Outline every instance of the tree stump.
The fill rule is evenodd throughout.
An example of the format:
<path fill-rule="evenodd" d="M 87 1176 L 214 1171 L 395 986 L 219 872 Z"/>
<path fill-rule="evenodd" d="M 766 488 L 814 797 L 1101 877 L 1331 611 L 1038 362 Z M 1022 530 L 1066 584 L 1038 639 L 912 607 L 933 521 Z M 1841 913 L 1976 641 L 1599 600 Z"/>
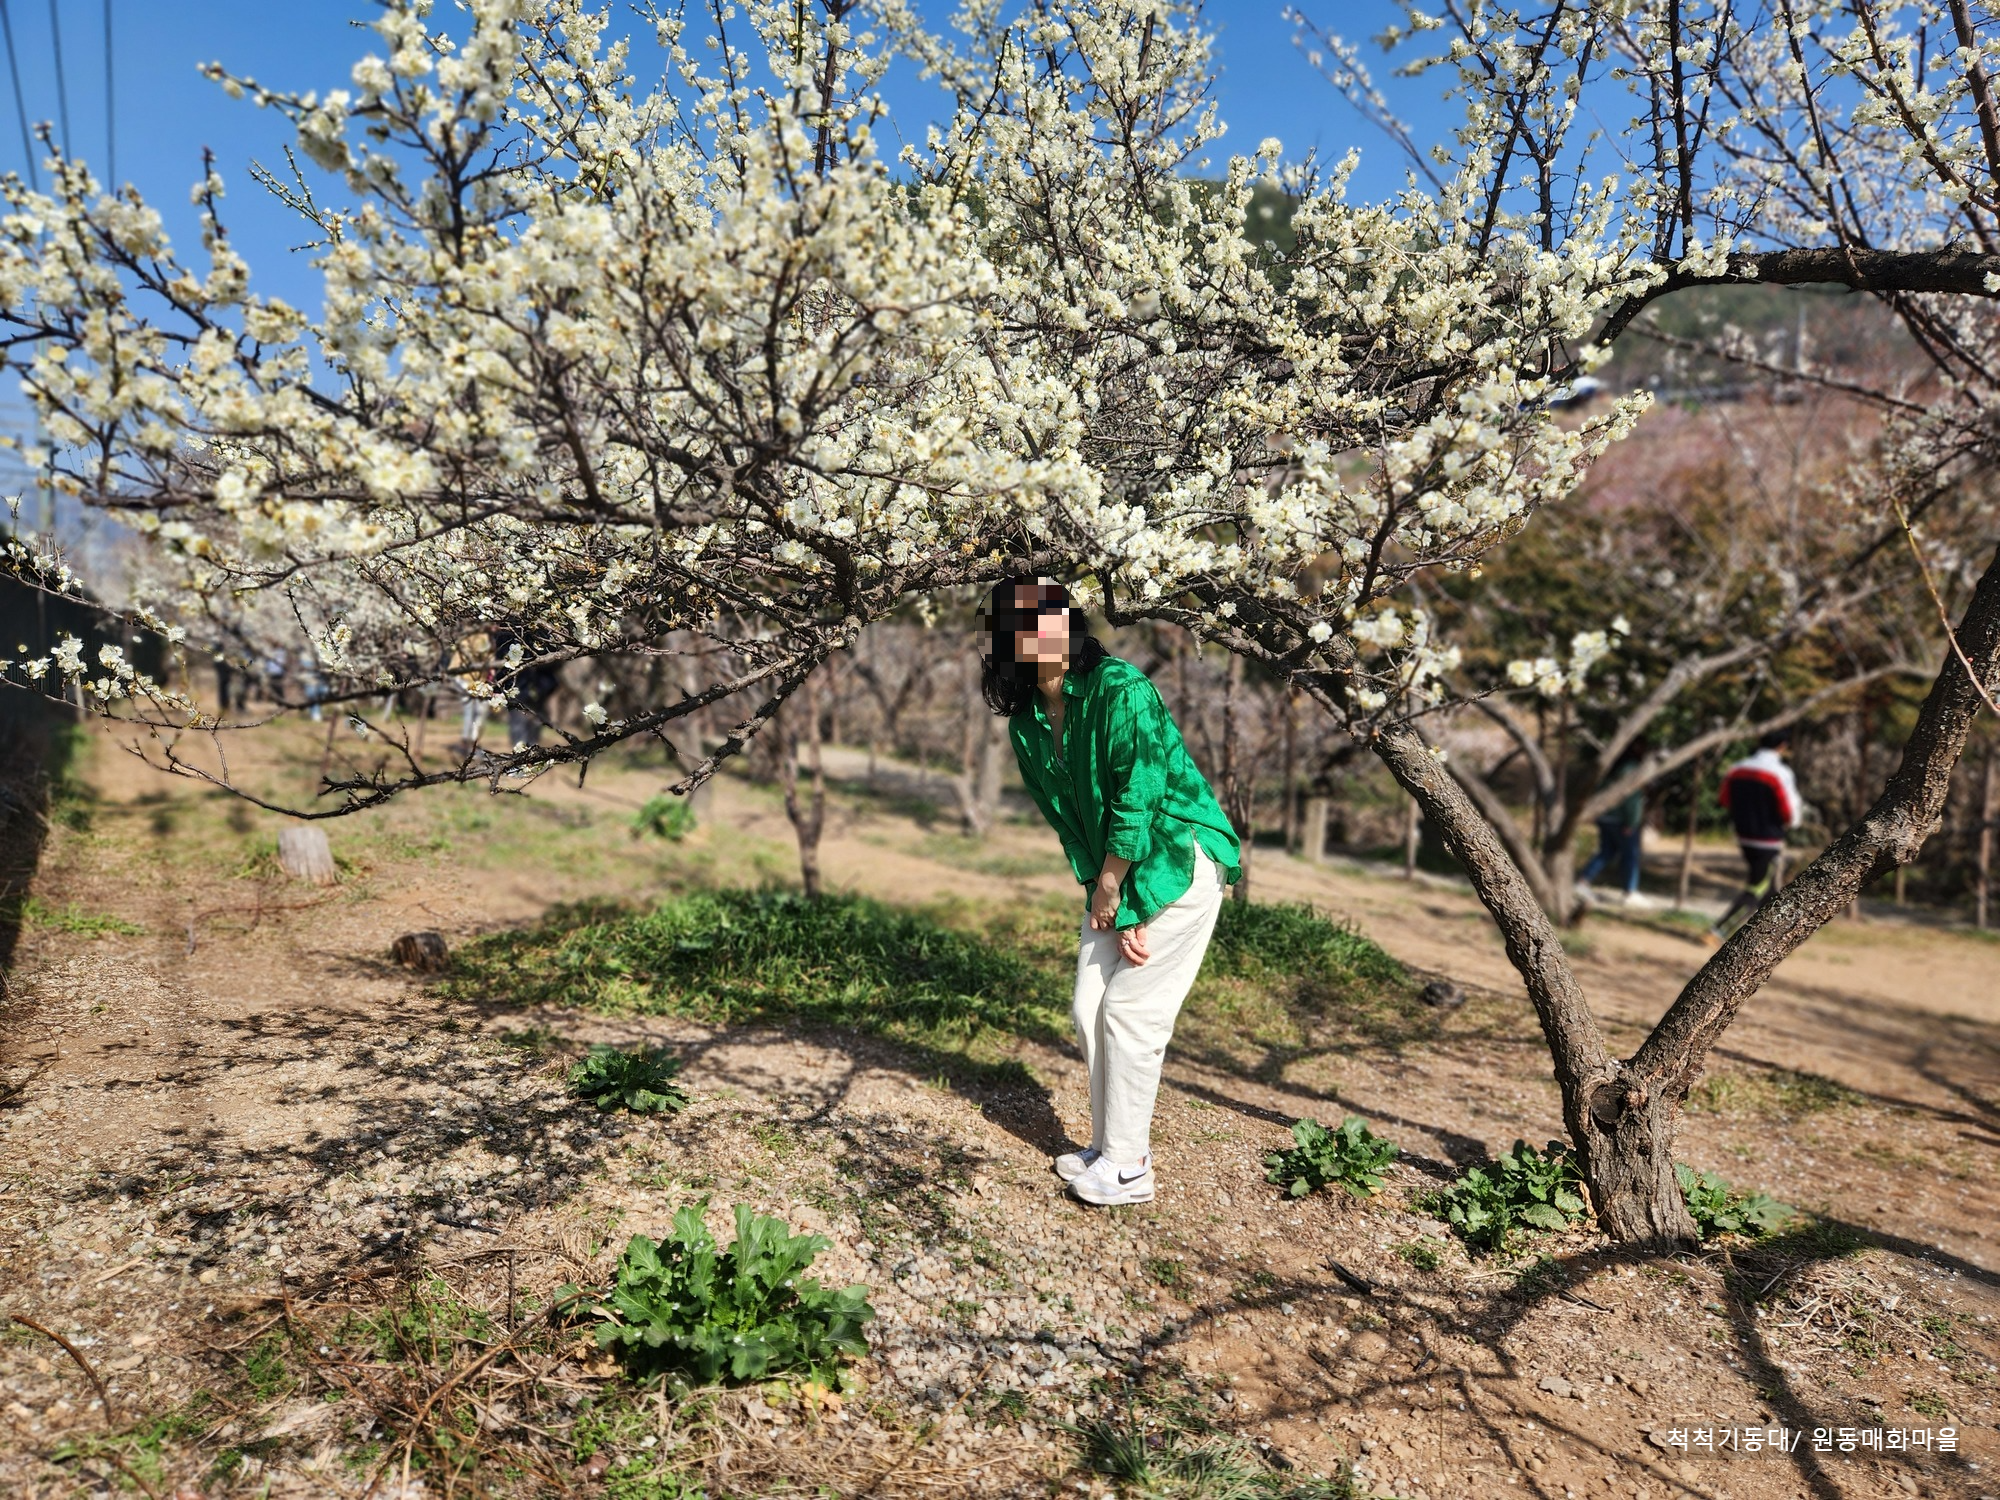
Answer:
<path fill-rule="evenodd" d="M 390 958 L 398 965 L 425 973 L 438 973 L 447 970 L 450 962 L 448 948 L 441 934 L 433 929 L 401 935 L 395 940 L 390 950 Z"/>
<path fill-rule="evenodd" d="M 278 839 L 278 862 L 285 873 L 295 879 L 319 885 L 337 884 L 338 875 L 326 833 L 315 824 L 282 829 Z"/>

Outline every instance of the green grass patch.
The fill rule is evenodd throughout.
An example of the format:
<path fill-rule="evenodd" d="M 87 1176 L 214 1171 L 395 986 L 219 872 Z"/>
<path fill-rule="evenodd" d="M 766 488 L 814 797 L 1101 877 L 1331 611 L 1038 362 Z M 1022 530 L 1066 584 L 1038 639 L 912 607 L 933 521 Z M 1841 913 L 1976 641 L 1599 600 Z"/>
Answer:
<path fill-rule="evenodd" d="M 1055 849 L 1032 853 L 1012 853 L 994 849 L 981 840 L 958 834 L 937 833 L 925 836 L 914 851 L 924 858 L 972 873 L 1006 879 L 1069 874 L 1068 866 Z"/>
<path fill-rule="evenodd" d="M 1394 1248 L 1397 1256 L 1415 1269 L 1425 1272 L 1435 1272 L 1443 1261 L 1436 1245 L 1430 1242 L 1420 1240 L 1405 1243 Z"/>
<path fill-rule="evenodd" d="M 1418 1002 L 1415 983 L 1404 967 L 1366 937 L 1306 905 L 1228 902 L 1223 905 L 1201 976 L 1191 994 L 1177 1032 L 1177 1045 L 1204 1062 L 1276 1081 L 1294 1061 L 1314 1054 L 1400 1047 L 1435 1033 L 1437 1017 Z"/>
<path fill-rule="evenodd" d="M 1170 1290 L 1176 1290 L 1181 1287 L 1185 1279 L 1185 1268 L 1183 1262 L 1176 1258 L 1164 1257 L 1154 1257 L 1144 1261 L 1141 1266 L 1146 1275 L 1157 1284 Z"/>
<path fill-rule="evenodd" d="M 73 902 L 56 908 L 35 897 L 29 897 L 21 905 L 20 913 L 24 924 L 48 930 L 94 937 L 113 935 L 135 936 L 143 934 L 146 929 L 141 925 L 107 914 L 86 911 Z"/>
<path fill-rule="evenodd" d="M 1308 905 L 1297 903 L 1257 904 L 1233 901 L 1223 903 L 1206 963 L 1218 976 L 1271 979 L 1293 977 L 1333 982 L 1391 984 L 1406 982 L 1409 974 L 1400 963 L 1352 927 L 1330 919 Z"/>
<path fill-rule="evenodd" d="M 270 1401 L 290 1391 L 296 1383 L 287 1358 L 288 1339 L 281 1332 L 273 1331 L 260 1338 L 243 1357 L 243 1372 L 246 1383 L 258 1401 Z"/>
<path fill-rule="evenodd" d="M 1725 1116 L 1752 1116 L 1764 1118 L 1789 1118 L 1867 1103 L 1863 1094 L 1820 1075 L 1783 1069 L 1772 1069 L 1752 1073 L 1725 1071 L 1707 1075 L 1687 1096 L 1686 1105 L 1690 1111 Z"/>
<path fill-rule="evenodd" d="M 85 1435 L 61 1440 L 49 1454 L 56 1464 L 87 1466 L 110 1465 L 110 1483 L 117 1488 L 135 1487 L 126 1482 L 135 1479 L 156 1491 L 168 1478 L 169 1466 L 179 1451 L 202 1436 L 227 1413 L 209 1392 L 198 1392 L 165 1413 L 149 1416 L 117 1433 Z"/>
<path fill-rule="evenodd" d="M 398 1301 L 366 1311 L 349 1314 L 335 1333 L 340 1343 L 357 1343 L 371 1348 L 376 1358 L 385 1361 L 410 1361 L 425 1365 L 448 1363 L 451 1353 L 464 1340 L 484 1341 L 493 1337 L 493 1322 L 484 1311 L 468 1304 L 441 1277 L 429 1276 L 411 1282 Z"/>
<path fill-rule="evenodd" d="M 1344 1463 L 1334 1477 L 1301 1474 L 1288 1465 L 1281 1471 L 1251 1444 L 1206 1422 L 1187 1401 L 1092 1420 L 1071 1429 L 1086 1470 L 1120 1485 L 1122 1492 L 1158 1500 L 1373 1500 L 1373 1495 Z"/>
<path fill-rule="evenodd" d="M 1927 1388 L 1920 1388 L 1910 1391 L 1906 1399 L 1907 1408 L 1917 1415 L 1933 1421 L 1948 1421 L 1952 1415 L 1949 1405 L 1941 1395 Z"/>
<path fill-rule="evenodd" d="M 446 990 L 458 997 L 527 1006 L 558 1005 L 618 1014 L 675 1014 L 715 1024 L 796 1021 L 861 1029 L 900 1040 L 958 1050 L 985 1030 L 1056 1041 L 1070 1034 L 1067 985 L 1061 975 L 1032 962 L 1016 947 L 949 928 L 933 917 L 857 896 L 835 895 L 809 901 L 792 892 L 739 890 L 689 892 L 640 913 L 593 904 L 558 908 L 533 927 L 480 939 L 461 948 Z"/>
<path fill-rule="evenodd" d="M 697 1476 L 698 1465 L 690 1457 L 658 1443 L 657 1416 L 615 1392 L 585 1398 L 578 1406 L 569 1434 L 572 1461 L 585 1473 L 597 1475 L 603 1500 L 706 1500 L 707 1492 Z"/>

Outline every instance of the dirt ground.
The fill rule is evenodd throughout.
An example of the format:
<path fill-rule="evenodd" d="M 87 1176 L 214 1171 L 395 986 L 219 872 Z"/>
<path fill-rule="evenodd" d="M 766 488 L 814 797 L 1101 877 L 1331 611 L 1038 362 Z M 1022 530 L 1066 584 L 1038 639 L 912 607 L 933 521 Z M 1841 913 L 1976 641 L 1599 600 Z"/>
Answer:
<path fill-rule="evenodd" d="M 1682 1119 L 1680 1158 L 1823 1216 L 1816 1234 L 1668 1259 L 1630 1258 L 1590 1233 L 1541 1236 L 1523 1259 L 1471 1258 L 1409 1200 L 1512 1142 L 1559 1135 L 1559 1104 L 1532 1014 L 1477 903 L 1452 882 L 1255 852 L 1254 900 L 1309 900 L 1471 998 L 1421 1034 L 1338 1045 L 1192 1006 L 1168 1065 L 1155 1132 L 1161 1196 L 1144 1208 L 1092 1213 L 1063 1197 L 1048 1162 L 1088 1119 L 1073 1051 L 1021 1043 L 1012 1073 L 956 1085 L 920 1057 L 868 1038 L 512 1010 L 447 999 L 386 960 L 397 934 L 432 927 L 454 943 L 541 915 L 554 902 L 791 878 L 791 832 L 769 794 L 725 781 L 684 844 L 632 838 L 626 826 L 661 774 L 629 765 L 505 799 L 458 788 L 330 826 L 344 879 L 328 892 L 285 883 L 269 856 L 279 820 L 156 774 L 99 737 L 82 766 L 92 796 L 51 819 L 0 1022 L 0 1313 L 28 1318 L 0 1338 L 0 1485 L 8 1494 L 438 1494 L 343 1451 L 323 1404 L 272 1399 L 231 1416 L 236 1468 L 90 1460 L 86 1437 L 172 1409 L 250 1345 L 263 1314 L 318 1277 L 501 1263 L 527 1287 L 604 1274 L 612 1232 L 657 1231 L 699 1189 L 827 1234 L 824 1279 L 875 1288 L 870 1415 L 817 1425 L 753 1397 L 732 1412 L 763 1467 L 841 1493 L 1105 1494 L 1063 1426 L 1090 1418 L 1112 1378 L 1167 1382 L 1290 1472 L 1331 1474 L 1352 1459 L 1365 1491 L 1398 1496 L 2000 1497 L 1994 1401 L 2000 1306 L 2000 946 L 1975 934 L 1875 917 L 1818 934 L 1743 1012 Z M 1070 902 L 1075 893 L 1044 830 L 1014 818 L 980 844 L 958 838 L 905 770 L 870 788 L 850 755 L 822 855 L 830 885 L 904 903 Z M 1692 931 L 1667 921 L 1595 919 L 1575 937 L 1578 968 L 1616 1049 L 1630 1050 L 1704 956 Z M 1404 1149 L 1379 1200 L 1281 1199 L 1259 1166 L 1296 1119 L 1353 1112 Z M 681 1047 L 695 1106 L 667 1122 L 578 1113 L 562 1094 L 562 1046 L 646 1036 Z M 1728 1459 L 1671 1450 L 1669 1432 L 1751 1424 L 1831 1431 L 1829 1450 Z M 236 767 L 296 796 L 317 757 L 302 739 L 288 761 Z M 1853 1435 L 1948 1428 L 1954 1451 L 1883 1452 Z M 768 1493 L 723 1465 L 715 1493 Z M 598 1493 L 587 1465 L 563 1493 Z"/>

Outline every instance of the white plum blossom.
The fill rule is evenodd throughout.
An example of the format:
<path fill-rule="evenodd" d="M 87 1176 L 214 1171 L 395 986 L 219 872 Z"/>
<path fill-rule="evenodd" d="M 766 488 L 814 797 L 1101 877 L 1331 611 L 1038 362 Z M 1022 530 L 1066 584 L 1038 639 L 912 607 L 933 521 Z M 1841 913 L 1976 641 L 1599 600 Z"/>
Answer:
<path fill-rule="evenodd" d="M 133 191 L 107 192 L 79 160 L 58 159 L 47 193 L 8 179 L 0 222 L 0 304 L 9 353 L 53 445 L 27 455 L 47 485 L 119 509 L 148 548 L 135 617 L 191 639 L 307 640 L 331 694 L 355 714 L 386 689 L 455 682 L 502 706 L 518 673 L 582 657 L 679 655 L 697 678 L 581 739 L 493 758 L 498 772 L 578 759 L 711 704 L 741 705 L 739 728 L 690 778 L 737 750 L 821 661 L 896 608 L 1006 576 L 1062 571 L 1114 618 L 1167 618 L 1301 675 L 1349 718 L 1438 698 L 1457 661 L 1405 590 L 1429 569 L 1465 570 L 1572 488 L 1647 407 L 1643 392 L 1559 413 L 1550 395 L 1604 358 L 1607 323 L 1674 277 L 1740 277 L 1751 232 L 1720 218 L 1697 234 L 1663 208 L 1676 177 L 1640 170 L 1621 181 L 1578 172 L 1559 216 L 1524 211 L 1504 179 L 1509 124 L 1492 100 L 1519 90 L 1539 139 L 1560 151 L 1572 109 L 1556 50 L 1531 61 L 1504 25 L 1436 65 L 1462 68 L 1468 121 L 1434 183 L 1379 204 L 1349 201 L 1353 156 L 1320 170 L 1286 168 L 1280 142 L 1219 160 L 1213 39 L 1189 0 L 963 9 L 941 25 L 900 0 L 855 9 L 748 0 L 738 27 L 647 8 L 668 76 L 642 86 L 616 12 L 572 0 L 471 0 L 447 17 L 423 0 L 386 0 L 371 54 L 322 92 L 284 93 L 213 68 L 212 77 L 288 118 L 318 179 L 289 197 L 317 232 L 318 316 L 262 296 L 222 222 L 219 171 L 196 186 L 202 243 L 187 255 Z M 947 89 L 952 116 L 888 158 L 880 78 L 899 53 Z M 1565 11 L 1560 56 L 1618 60 L 1659 40 L 1658 5 Z M 1903 98 L 1920 122 L 1964 116 L 1963 80 L 1853 54 L 1871 102 Z M 105 669 L 88 689 L 170 728 L 208 722 L 193 702 L 138 673 Z M 1516 685 L 1572 692 L 1621 632 L 1586 632 Z M 1293 200 L 1285 255 L 1246 231 L 1255 193 L 1273 183 Z M 54 589 L 73 581 L 56 548 L 14 536 L 9 561 Z M 1688 41 L 1698 69 L 1779 54 L 1760 36 L 1728 54 L 1705 20 Z M 1974 145 L 1910 133 L 1922 174 L 1952 180 Z M 335 786 L 359 806 L 405 786 L 393 768 Z M 80 682 L 84 666 L 55 654 L 7 670 Z"/>

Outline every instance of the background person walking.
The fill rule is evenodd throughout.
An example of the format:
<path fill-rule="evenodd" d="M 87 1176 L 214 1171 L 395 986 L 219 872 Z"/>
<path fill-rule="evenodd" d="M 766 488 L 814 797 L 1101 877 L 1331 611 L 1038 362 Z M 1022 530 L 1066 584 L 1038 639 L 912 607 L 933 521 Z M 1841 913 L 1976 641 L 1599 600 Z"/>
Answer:
<path fill-rule="evenodd" d="M 1149 1133 L 1165 1051 L 1180 1008 L 1200 967 L 1227 885 L 1241 876 L 1238 840 L 1149 678 L 1091 638 L 1060 584 L 1003 582 L 993 590 L 982 622 L 989 632 L 983 687 L 989 707 L 1006 717 L 1024 785 L 1059 839 L 1086 894 L 1072 1012 L 1089 1080 L 1092 1134 L 1087 1148 L 1057 1157 L 1055 1167 L 1081 1201 L 1102 1205 L 1148 1202 L 1156 1193 Z"/>
<path fill-rule="evenodd" d="M 1792 769 L 1786 762 L 1792 737 L 1788 728 L 1767 732 L 1752 755 L 1728 768 L 1719 789 L 1719 799 L 1730 813 L 1747 870 L 1744 889 L 1706 935 L 1711 944 L 1718 943 L 1769 898 L 1774 888 L 1778 861 L 1784 848 L 1786 832 L 1800 821 L 1801 801 Z"/>
<path fill-rule="evenodd" d="M 1615 871 L 1623 901 L 1634 908 L 1654 904 L 1639 893 L 1647 794 L 1642 787 L 1595 820 L 1600 847 L 1577 877 L 1587 899 L 1593 898 L 1592 883 L 1608 871 Z M 1631 746 L 1605 777 L 1613 782 L 1636 766 L 1646 753 L 1643 741 Z"/>

